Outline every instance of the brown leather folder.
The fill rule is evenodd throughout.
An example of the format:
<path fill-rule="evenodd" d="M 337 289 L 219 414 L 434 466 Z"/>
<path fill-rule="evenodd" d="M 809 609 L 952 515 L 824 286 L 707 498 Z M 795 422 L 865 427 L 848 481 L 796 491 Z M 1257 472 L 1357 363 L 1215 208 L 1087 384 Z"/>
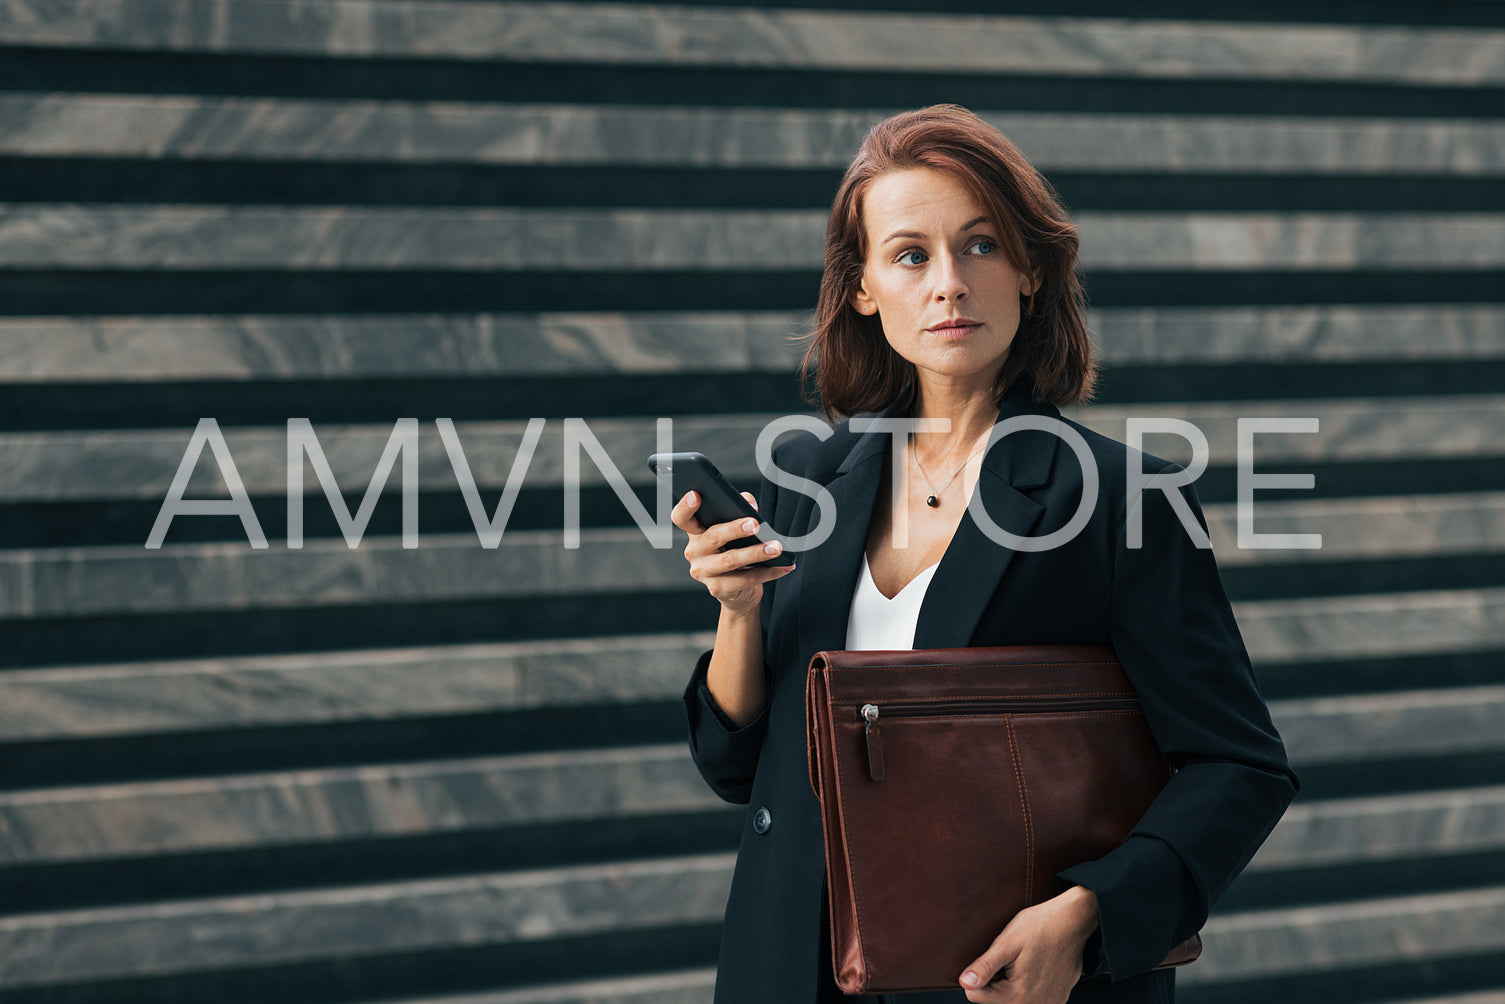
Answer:
<path fill-rule="evenodd" d="M 988 946 L 1018 911 L 1056 895 L 1055 873 L 1101 857 L 1122 843 L 1171 774 L 1148 729 L 1140 704 L 1111 647 L 1049 645 L 892 651 L 824 651 L 813 656 L 807 681 L 808 771 L 823 812 L 834 973 L 847 994 L 958 988 L 958 977 Z M 1160 967 L 1189 963 L 1201 953 L 1195 936 L 1173 950 Z"/>

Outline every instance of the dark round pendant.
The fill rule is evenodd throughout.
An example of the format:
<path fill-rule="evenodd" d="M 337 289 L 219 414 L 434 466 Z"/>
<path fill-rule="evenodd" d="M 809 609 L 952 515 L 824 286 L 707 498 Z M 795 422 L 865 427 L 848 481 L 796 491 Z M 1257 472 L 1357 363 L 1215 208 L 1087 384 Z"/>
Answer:
<path fill-rule="evenodd" d="M 932 494 L 926 498 L 926 502 L 927 506 L 934 508 L 939 506 L 939 501 L 936 495 Z"/>

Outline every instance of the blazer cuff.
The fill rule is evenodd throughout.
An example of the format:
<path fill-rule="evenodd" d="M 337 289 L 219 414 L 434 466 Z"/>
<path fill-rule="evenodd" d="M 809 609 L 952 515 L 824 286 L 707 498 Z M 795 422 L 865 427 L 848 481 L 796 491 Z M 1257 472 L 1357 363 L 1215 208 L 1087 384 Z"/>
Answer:
<path fill-rule="evenodd" d="M 769 706 L 765 705 L 756 718 L 739 729 L 715 702 L 705 681 L 712 650 L 706 650 L 699 658 L 683 694 L 689 730 L 689 739 L 692 756 L 706 781 L 719 796 L 728 801 L 745 803 L 750 799 L 752 778 L 756 768 L 768 722 Z"/>
<path fill-rule="evenodd" d="M 1090 954 L 1096 945 L 1098 955 L 1083 958 L 1087 976 L 1109 973 L 1114 982 L 1149 971 L 1162 962 L 1171 949 L 1198 931 L 1202 923 L 1201 898 L 1192 876 L 1176 852 L 1161 839 L 1132 833 L 1121 846 L 1099 860 L 1078 865 L 1055 875 L 1059 886 L 1078 884 L 1092 890 L 1098 897 L 1099 929 L 1086 946 Z"/>

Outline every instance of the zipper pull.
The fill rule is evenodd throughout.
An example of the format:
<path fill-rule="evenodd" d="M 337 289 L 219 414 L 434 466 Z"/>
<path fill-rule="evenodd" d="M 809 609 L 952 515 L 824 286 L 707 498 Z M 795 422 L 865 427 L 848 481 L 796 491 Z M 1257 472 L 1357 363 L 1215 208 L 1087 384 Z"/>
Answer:
<path fill-rule="evenodd" d="M 885 774 L 881 736 L 878 726 L 879 708 L 873 704 L 866 704 L 861 707 L 860 713 L 865 722 L 865 731 L 870 779 L 876 783 L 884 780 Z"/>

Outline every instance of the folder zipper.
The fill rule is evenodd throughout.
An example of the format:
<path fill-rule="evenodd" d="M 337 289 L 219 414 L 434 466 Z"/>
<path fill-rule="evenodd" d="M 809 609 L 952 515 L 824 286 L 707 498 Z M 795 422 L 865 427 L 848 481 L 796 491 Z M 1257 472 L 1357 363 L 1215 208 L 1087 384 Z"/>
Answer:
<path fill-rule="evenodd" d="M 884 781 L 885 773 L 881 733 L 879 727 L 880 716 L 891 718 L 934 717 L 969 713 L 1034 714 L 1112 710 L 1139 710 L 1140 704 L 1135 696 L 1115 696 L 1093 697 L 1068 696 L 1060 698 L 996 699 L 889 705 L 883 708 L 871 703 L 860 705 L 857 715 L 863 720 L 870 777 L 875 782 Z"/>

